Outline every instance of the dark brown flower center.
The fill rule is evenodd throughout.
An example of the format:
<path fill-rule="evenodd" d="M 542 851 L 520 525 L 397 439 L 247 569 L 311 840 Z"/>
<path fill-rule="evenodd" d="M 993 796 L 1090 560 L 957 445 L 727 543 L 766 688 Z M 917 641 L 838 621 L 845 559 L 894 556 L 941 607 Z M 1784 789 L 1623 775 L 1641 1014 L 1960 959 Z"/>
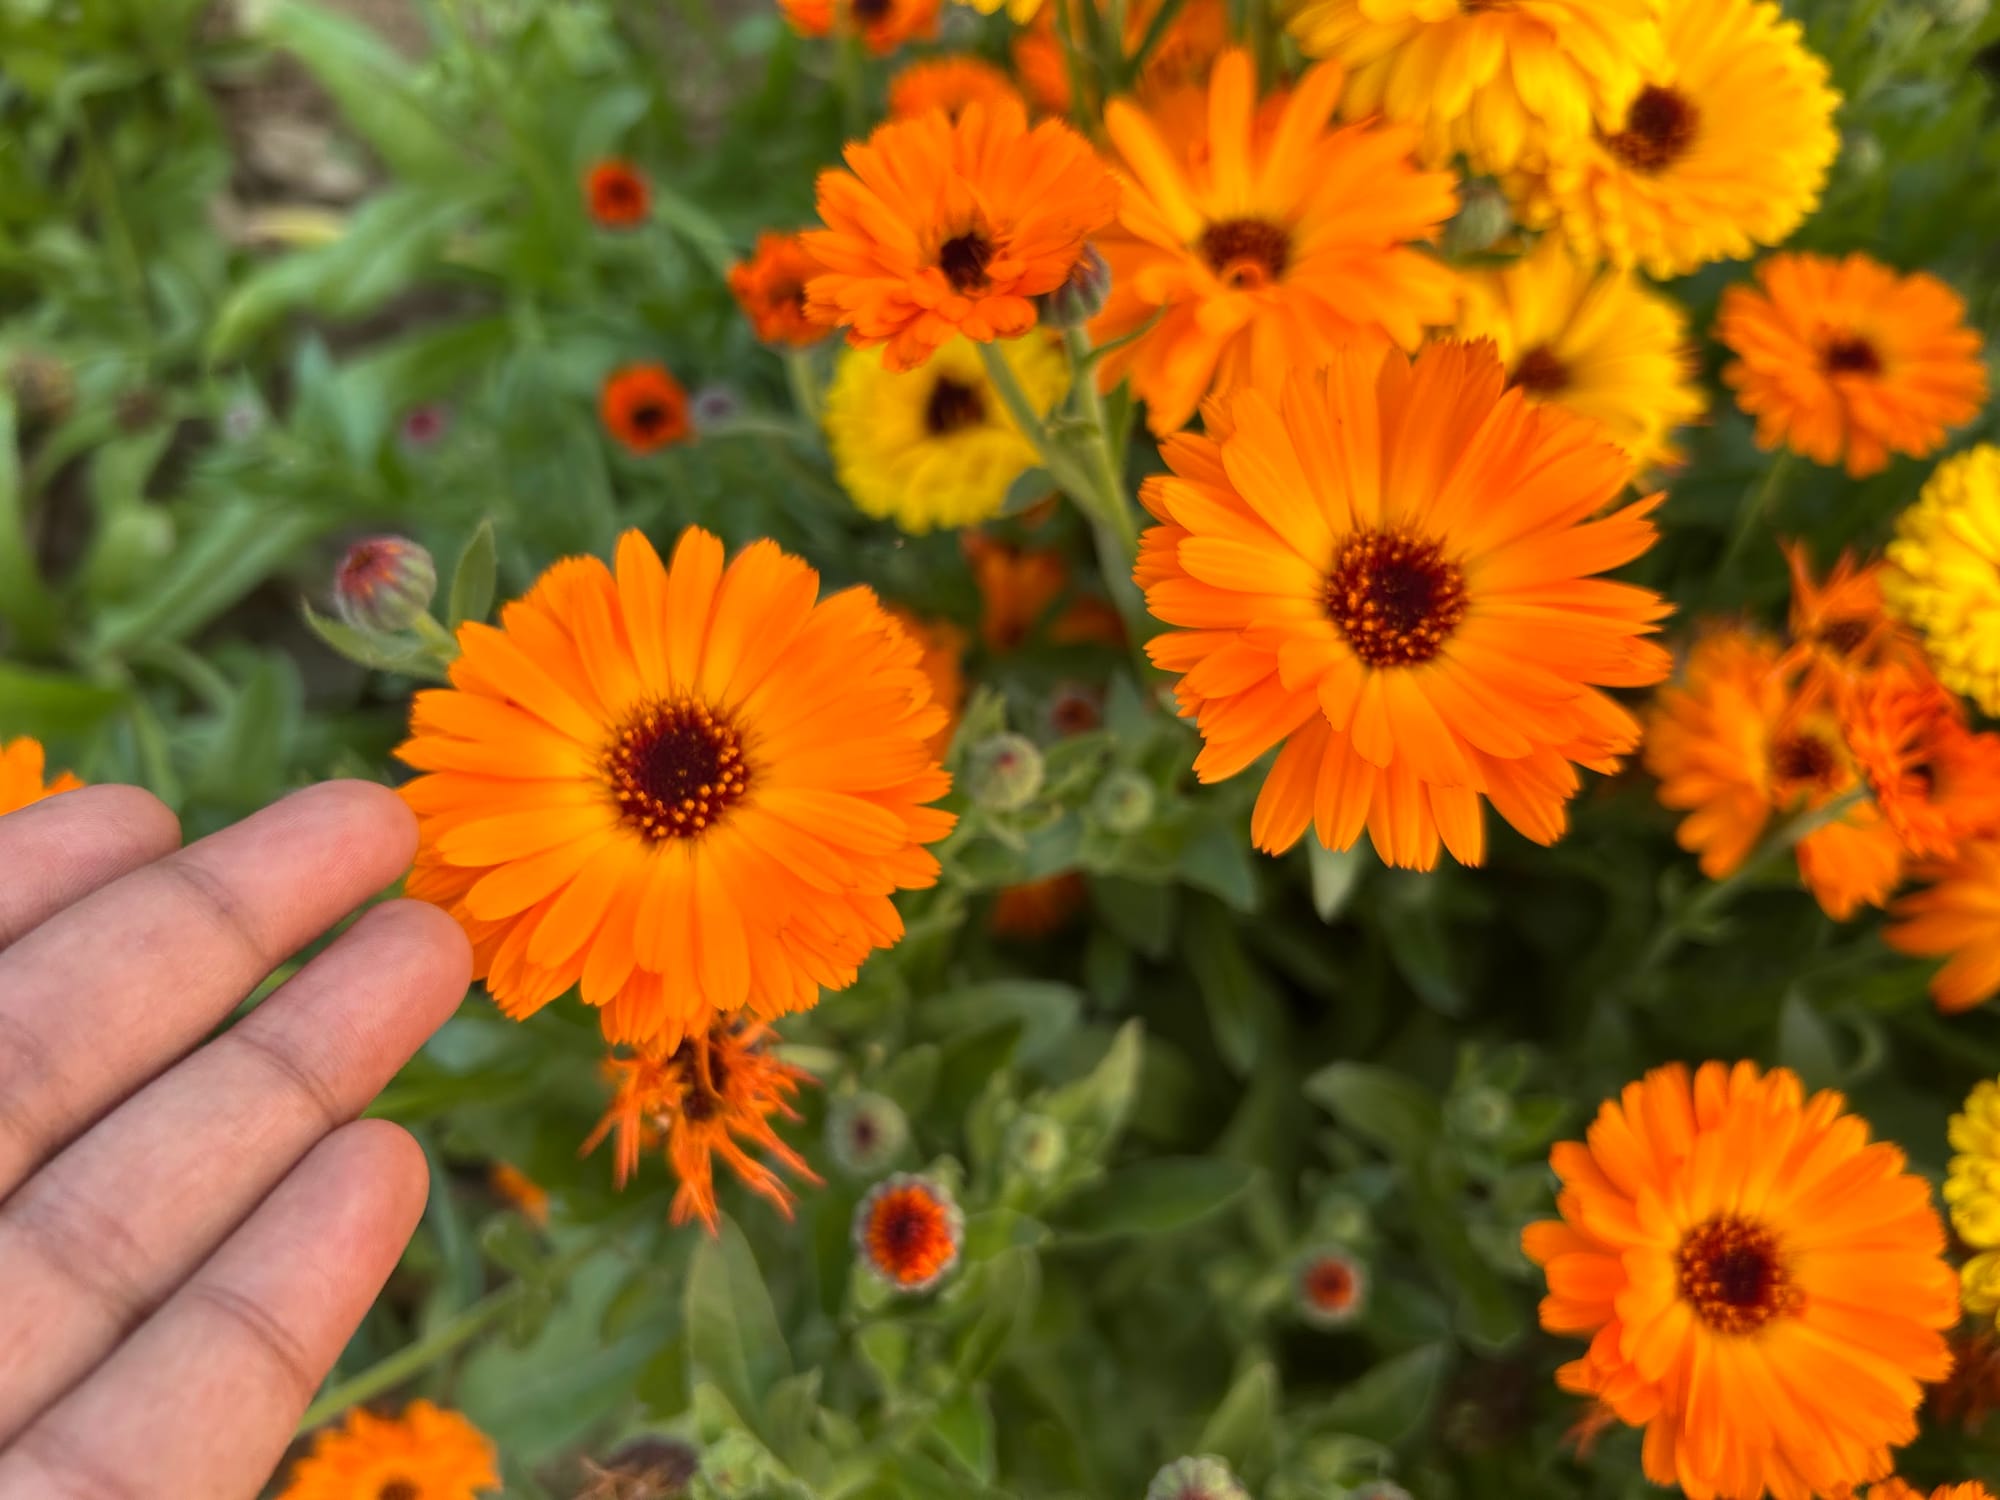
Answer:
<path fill-rule="evenodd" d="M 1304 1280 L 1304 1289 L 1307 1299 L 1315 1308 L 1325 1311 L 1345 1311 L 1353 1304 L 1356 1294 L 1356 1280 L 1352 1268 L 1338 1259 L 1326 1257 L 1311 1265 Z"/>
<path fill-rule="evenodd" d="M 1857 616 L 1830 622 L 1818 630 L 1817 639 L 1830 650 L 1841 656 L 1852 655 L 1864 645 L 1873 633 L 1873 625 L 1868 621 Z"/>
<path fill-rule="evenodd" d="M 936 381 L 926 404 L 924 416 L 926 429 L 933 436 L 944 437 L 980 423 L 985 419 L 985 401 L 979 388 L 940 374 Z"/>
<path fill-rule="evenodd" d="M 396 1477 L 384 1482 L 377 1492 L 376 1500 L 421 1500 L 421 1490 L 415 1482 L 406 1478 Z"/>
<path fill-rule="evenodd" d="M 1883 366 L 1878 352 L 1868 340 L 1854 335 L 1835 336 L 1826 344 L 1822 356 L 1823 369 L 1829 374 L 1848 373 L 1872 375 L 1881 373 Z"/>
<path fill-rule="evenodd" d="M 1681 1296 L 1704 1323 L 1719 1333 L 1738 1335 L 1754 1332 L 1776 1317 L 1796 1314 L 1803 1305 L 1803 1294 L 1795 1284 L 1776 1235 L 1766 1227 L 1738 1215 L 1722 1213 L 1689 1230 L 1674 1256 Z"/>
<path fill-rule="evenodd" d="M 960 234 L 944 242 L 939 251 L 938 264 L 946 279 L 956 292 L 968 294 L 985 290 L 988 284 L 987 270 L 996 252 L 995 246 L 982 234 L 975 230 Z"/>
<path fill-rule="evenodd" d="M 1509 386 L 1517 386 L 1537 396 L 1553 395 L 1567 388 L 1571 379 L 1567 366 L 1546 346 L 1537 346 L 1522 355 L 1508 379 Z"/>
<path fill-rule="evenodd" d="M 874 24 L 883 20 L 890 14 L 893 6 L 893 0 L 851 0 L 851 10 L 855 19 L 864 24 Z"/>
<path fill-rule="evenodd" d="M 602 755 L 602 769 L 625 822 L 650 840 L 696 836 L 746 793 L 750 777 L 737 731 L 729 722 L 690 698 L 647 704 L 631 718 Z"/>
<path fill-rule="evenodd" d="M 1196 246 L 1206 263 L 1225 284 L 1238 290 L 1254 290 L 1268 285 L 1280 278 L 1289 263 L 1290 243 L 1287 231 L 1264 220 L 1246 218 L 1215 222 L 1207 227 Z"/>
<path fill-rule="evenodd" d="M 1771 747 L 1770 760 L 1772 771 L 1781 780 L 1801 783 L 1822 784 L 1831 780 L 1837 764 L 1833 749 L 1825 739 L 1812 734 L 1796 733 L 1779 738 Z"/>
<path fill-rule="evenodd" d="M 1624 129 L 1607 137 L 1605 145 L 1624 164 L 1641 173 L 1658 174 L 1679 160 L 1692 146 L 1699 123 L 1699 113 L 1692 100 L 1672 89 L 1650 84 L 1640 92 L 1628 109 Z"/>
<path fill-rule="evenodd" d="M 641 399 L 630 408 L 629 417 L 634 430 L 643 435 L 651 435 L 666 426 L 670 416 L 664 405 L 650 399 Z"/>
<path fill-rule="evenodd" d="M 1467 608 L 1467 591 L 1462 569 L 1445 558 L 1439 543 L 1403 532 L 1356 533 L 1344 542 L 1324 587 L 1325 609 L 1358 657 L 1367 665 L 1380 668 L 1417 665 L 1435 658 L 1460 622 Z"/>

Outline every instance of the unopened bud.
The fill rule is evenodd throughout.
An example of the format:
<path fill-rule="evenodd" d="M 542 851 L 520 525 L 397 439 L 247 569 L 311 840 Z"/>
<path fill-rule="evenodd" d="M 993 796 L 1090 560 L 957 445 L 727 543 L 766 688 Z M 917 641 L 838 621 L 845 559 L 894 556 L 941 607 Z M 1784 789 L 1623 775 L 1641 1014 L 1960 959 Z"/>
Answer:
<path fill-rule="evenodd" d="M 343 621 L 354 628 L 378 633 L 395 633 L 409 629 L 426 613 L 436 592 L 437 576 L 433 557 L 417 543 L 398 537 L 374 537 L 353 543 L 336 568 L 333 595 L 336 612 Z"/>
<path fill-rule="evenodd" d="M 1846 133 L 1843 138 L 1840 159 L 1841 165 L 1850 176 L 1862 179 L 1873 178 L 1881 169 L 1885 159 L 1884 150 L 1878 138 L 1871 131 L 1857 130 Z"/>
<path fill-rule="evenodd" d="M 1111 286 L 1111 273 L 1107 262 L 1094 246 L 1086 243 L 1080 256 L 1063 282 L 1054 289 L 1036 298 L 1040 322 L 1045 326 L 1064 329 L 1080 327 L 1098 314 L 1104 305 Z"/>
<path fill-rule="evenodd" d="M 1040 750 L 1026 737 L 1013 733 L 1000 733 L 974 747 L 969 758 L 967 780 L 971 797 L 978 805 L 992 811 L 1017 811 L 1031 804 L 1043 785 L 1044 765 Z"/>
<path fill-rule="evenodd" d="M 909 1139 L 908 1120 L 902 1109 L 890 1098 L 871 1092 L 862 1092 L 834 1099 L 827 1120 L 828 1147 L 838 1165 L 852 1177 L 875 1178 L 890 1166 L 902 1152 Z"/>
<path fill-rule="evenodd" d="M 423 403 L 409 409 L 403 416 L 401 427 L 403 441 L 411 447 L 419 449 L 433 447 L 442 440 L 450 426 L 450 408 L 440 403 Z"/>
<path fill-rule="evenodd" d="M 626 1441 L 604 1458 L 601 1464 L 588 1464 L 593 1486 L 585 1490 L 578 1500 L 675 1500 L 687 1494 L 701 1466 L 699 1454 L 691 1445 L 673 1438 L 649 1435 Z"/>
<path fill-rule="evenodd" d="M 1203 1455 L 1181 1458 L 1167 1465 L 1158 1472 L 1147 1490 L 1145 1500 L 1250 1500 L 1248 1492 L 1238 1480 L 1225 1460 L 1214 1456 Z"/>
<path fill-rule="evenodd" d="M 1489 250 L 1514 228 L 1511 207 L 1500 187 L 1489 179 L 1476 179 L 1466 181 L 1462 189 L 1460 209 L 1444 228 L 1443 243 L 1447 254 L 1455 258 L 1479 254 Z"/>
<path fill-rule="evenodd" d="M 1007 1134 L 1007 1154 L 1024 1176 L 1038 1183 L 1050 1181 L 1060 1170 L 1067 1156 L 1067 1132 L 1059 1122 L 1041 1114 L 1026 1114 L 1017 1119 Z"/>
<path fill-rule="evenodd" d="M 1130 834 L 1142 831 L 1150 822 L 1156 805 L 1156 793 L 1153 785 L 1147 778 L 1128 768 L 1114 768 L 1103 779 L 1093 793 L 1091 809 L 1097 821 L 1108 831 L 1117 834 Z"/>
<path fill-rule="evenodd" d="M 1511 1122 L 1513 1113 L 1512 1100 L 1503 1090 L 1480 1084 L 1456 1095 L 1447 1105 L 1451 1122 L 1466 1135 L 1476 1140 L 1491 1141 L 1499 1136 Z"/>
<path fill-rule="evenodd" d="M 24 419 L 59 423 L 68 416 L 74 405 L 75 381 L 71 367 L 60 357 L 34 350 L 25 350 L 15 355 L 8 363 L 5 377 L 8 389 Z"/>

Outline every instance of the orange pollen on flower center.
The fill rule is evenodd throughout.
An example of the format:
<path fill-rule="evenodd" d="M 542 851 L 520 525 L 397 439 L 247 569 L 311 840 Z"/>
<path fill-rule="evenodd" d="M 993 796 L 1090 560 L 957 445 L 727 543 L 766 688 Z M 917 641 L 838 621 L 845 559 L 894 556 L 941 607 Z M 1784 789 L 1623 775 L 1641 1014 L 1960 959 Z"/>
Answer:
<path fill-rule="evenodd" d="M 1356 1279 L 1350 1267 L 1333 1258 L 1325 1258 L 1311 1266 L 1304 1279 L 1304 1293 L 1314 1307 L 1329 1311 L 1345 1311 L 1353 1304 L 1356 1294 Z"/>
<path fill-rule="evenodd" d="M 651 840 L 693 836 L 705 830 L 748 790 L 749 774 L 736 728 L 691 698 L 646 704 L 625 724 L 602 755 L 602 769 L 626 823 Z"/>
<path fill-rule="evenodd" d="M 1693 102 L 1675 90 L 1650 84 L 1639 93 L 1627 111 L 1624 129 L 1606 138 L 1605 145 L 1619 160 L 1637 172 L 1657 174 L 1680 159 L 1693 144 L 1700 116 Z"/>
<path fill-rule="evenodd" d="M 1237 290 L 1256 290 L 1279 280 L 1289 263 L 1291 246 L 1287 231 L 1261 219 L 1245 218 L 1210 223 L 1198 242 L 1198 250 L 1205 262 L 1226 285 Z"/>
<path fill-rule="evenodd" d="M 1680 1294 L 1702 1321 L 1719 1333 L 1738 1335 L 1754 1332 L 1776 1317 L 1795 1315 L 1803 1305 L 1803 1293 L 1795 1286 L 1775 1233 L 1758 1223 L 1733 1214 L 1718 1215 L 1689 1230 L 1674 1255 Z"/>
<path fill-rule="evenodd" d="M 1518 387 L 1538 396 L 1552 395 L 1566 389 L 1571 383 L 1568 368 L 1547 346 L 1537 346 L 1522 355 L 1508 378 L 1507 385 Z"/>
<path fill-rule="evenodd" d="M 938 266 L 953 289 L 963 295 L 984 291 L 988 285 L 987 270 L 997 251 L 993 243 L 977 230 L 970 230 L 945 241 L 939 249 Z"/>
<path fill-rule="evenodd" d="M 1842 335 L 1832 338 L 1826 345 L 1822 354 L 1822 367 L 1828 374 L 1849 373 L 1871 375 L 1881 374 L 1883 366 L 1879 354 L 1869 341 L 1856 335 Z"/>
<path fill-rule="evenodd" d="M 980 391 L 973 386 L 940 374 L 925 405 L 924 419 L 926 429 L 931 436 L 943 437 L 981 423 L 985 416 L 985 403 Z"/>
<path fill-rule="evenodd" d="M 1367 532 L 1347 538 L 1325 583 L 1323 598 L 1327 612 L 1358 657 L 1370 667 L 1384 668 L 1423 664 L 1436 656 L 1463 618 L 1469 600 L 1462 569 L 1445 558 L 1439 543 L 1403 532 Z"/>
<path fill-rule="evenodd" d="M 396 1477 L 385 1481 L 378 1490 L 376 1500 L 421 1500 L 421 1491 L 415 1482 L 404 1478 Z"/>
<path fill-rule="evenodd" d="M 875 1268 L 899 1283 L 911 1284 L 931 1280 L 950 1260 L 955 1250 L 948 1214 L 941 1202 L 920 1186 L 908 1186 L 886 1193 L 874 1207 L 865 1238 Z"/>
<path fill-rule="evenodd" d="M 1823 783 L 1830 780 L 1836 768 L 1836 760 L 1832 747 L 1822 738 L 1815 735 L 1800 733 L 1780 738 L 1771 746 L 1770 757 L 1771 770 L 1781 779 L 1793 782 Z"/>

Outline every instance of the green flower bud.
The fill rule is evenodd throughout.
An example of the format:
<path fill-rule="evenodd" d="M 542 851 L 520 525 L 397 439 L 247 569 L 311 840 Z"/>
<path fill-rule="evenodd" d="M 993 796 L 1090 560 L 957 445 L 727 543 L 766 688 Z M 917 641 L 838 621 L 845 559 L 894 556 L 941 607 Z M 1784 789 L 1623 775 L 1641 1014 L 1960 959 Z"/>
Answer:
<path fill-rule="evenodd" d="M 1873 178 L 1881 169 L 1885 159 L 1884 150 L 1878 138 L 1871 131 L 1855 130 L 1843 136 L 1840 159 L 1841 165 L 1849 175 L 1861 179 Z"/>
<path fill-rule="evenodd" d="M 1155 809 L 1156 795 L 1153 784 L 1139 773 L 1126 768 L 1115 768 L 1105 776 L 1094 791 L 1091 804 L 1092 814 L 1105 829 L 1116 834 L 1132 834 L 1144 829 L 1150 822 Z"/>
<path fill-rule="evenodd" d="M 1514 229 L 1511 206 L 1498 184 L 1488 179 L 1471 179 L 1462 186 L 1460 211 L 1445 225 L 1443 243 L 1448 256 L 1457 257 L 1475 255 L 1489 250 Z"/>
<path fill-rule="evenodd" d="M 350 547 L 335 571 L 333 603 L 342 621 L 359 630 L 391 634 L 409 629 L 427 612 L 437 588 L 437 575 L 432 556 L 418 544 L 400 537 L 378 537 L 361 540 Z"/>
<path fill-rule="evenodd" d="M 1009 1158 L 1025 1177 L 1039 1183 L 1049 1182 L 1060 1170 L 1067 1156 L 1067 1132 L 1061 1123 L 1044 1115 L 1032 1113 L 1020 1116 L 1009 1129 L 1006 1145 Z"/>
<path fill-rule="evenodd" d="M 1093 245 L 1086 244 L 1081 255 L 1064 281 L 1052 291 L 1036 296 L 1040 322 L 1045 326 L 1064 329 L 1081 327 L 1102 309 L 1111 285 L 1111 273 L 1108 264 Z"/>
<path fill-rule="evenodd" d="M 1144 1500 L 1250 1500 L 1249 1494 L 1222 1458 L 1204 1455 L 1180 1458 L 1161 1469 L 1150 1484 Z"/>
<path fill-rule="evenodd" d="M 860 1092 L 835 1099 L 830 1108 L 826 1126 L 828 1150 L 843 1171 L 857 1178 L 873 1178 L 888 1168 L 903 1151 L 909 1140 L 909 1125 L 904 1111 L 892 1100 L 875 1092 Z"/>
<path fill-rule="evenodd" d="M 1371 1226 L 1371 1217 L 1366 1206 L 1358 1199 L 1346 1193 L 1335 1193 L 1328 1196 L 1320 1203 L 1314 1222 L 1319 1231 L 1332 1241 L 1343 1243 L 1359 1243 L 1368 1236 Z"/>
<path fill-rule="evenodd" d="M 973 747 L 967 767 L 967 783 L 973 802 L 990 811 L 1018 811 L 1032 803 L 1042 787 L 1044 775 L 1043 759 L 1037 747 L 1025 737 L 1008 731 L 994 736 Z"/>
<path fill-rule="evenodd" d="M 1467 1136 L 1480 1141 L 1493 1141 L 1505 1131 L 1513 1118 L 1512 1100 L 1503 1090 L 1480 1084 L 1452 1097 L 1448 1105 L 1448 1114 L 1455 1127 Z"/>

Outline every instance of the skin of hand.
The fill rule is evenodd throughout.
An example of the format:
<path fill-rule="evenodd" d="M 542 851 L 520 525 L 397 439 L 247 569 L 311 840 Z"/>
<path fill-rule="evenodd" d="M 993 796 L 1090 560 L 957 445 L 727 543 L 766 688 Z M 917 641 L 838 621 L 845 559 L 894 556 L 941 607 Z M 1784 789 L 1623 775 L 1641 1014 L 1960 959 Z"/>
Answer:
<path fill-rule="evenodd" d="M 389 790 L 352 781 L 311 787 L 184 849 L 174 815 L 143 790 L 108 785 L 68 792 L 0 818 L 0 1500 L 251 1500 L 280 1461 L 302 1412 L 391 1270 L 421 1217 L 429 1179 L 421 1148 L 398 1126 L 355 1117 L 464 997 L 471 961 L 464 935 L 441 910 L 408 900 L 377 904 L 239 1022 L 215 1031 L 277 966 L 400 877 L 413 857 L 415 821 Z"/>

